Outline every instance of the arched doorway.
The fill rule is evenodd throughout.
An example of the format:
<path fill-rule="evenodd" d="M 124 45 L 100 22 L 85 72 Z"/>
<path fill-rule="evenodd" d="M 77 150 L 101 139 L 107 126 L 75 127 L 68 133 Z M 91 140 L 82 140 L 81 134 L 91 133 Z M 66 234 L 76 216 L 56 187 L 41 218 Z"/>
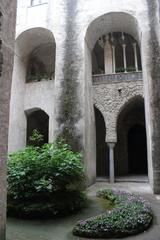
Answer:
<path fill-rule="evenodd" d="M 32 144 L 32 140 L 31 142 L 30 138 L 32 134 L 34 129 L 38 130 L 39 133 L 43 135 L 43 140 L 38 144 L 36 145 L 43 145 L 44 143 L 48 143 L 48 139 L 49 121 L 49 116 L 42 110 L 38 110 L 40 109 L 32 111 L 28 113 L 27 114 L 27 140 L 26 138 L 27 145 L 28 145 Z"/>
<path fill-rule="evenodd" d="M 136 96 L 131 99 L 128 103 L 124 105 L 119 115 L 117 123 L 117 144 L 115 150 L 115 170 L 116 176 L 124 176 L 132 174 L 133 175 L 146 175 L 148 171 L 147 166 L 147 152 L 146 135 L 145 120 L 144 105 L 144 101 L 142 97 Z"/>
<path fill-rule="evenodd" d="M 135 125 L 129 129 L 128 134 L 128 157 L 129 173 L 132 174 L 147 174 L 147 155 L 146 136 L 146 130 L 144 126 L 140 125 Z"/>
<path fill-rule="evenodd" d="M 108 150 L 106 142 L 105 144 L 105 139 L 106 131 L 105 122 L 102 113 L 95 107 L 94 106 L 95 112 L 96 130 L 96 163 L 97 169 L 96 167 L 97 177 L 105 177 L 109 175 L 108 156 Z"/>

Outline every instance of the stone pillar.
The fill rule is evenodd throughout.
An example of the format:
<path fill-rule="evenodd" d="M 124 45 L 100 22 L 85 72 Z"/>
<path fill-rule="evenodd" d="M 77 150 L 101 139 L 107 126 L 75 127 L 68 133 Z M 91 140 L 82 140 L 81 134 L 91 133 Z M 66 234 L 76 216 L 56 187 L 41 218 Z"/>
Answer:
<path fill-rule="evenodd" d="M 5 234 L 6 226 L 6 168 L 6 163 L 8 143 L 8 136 L 9 114 L 9 105 L 10 101 L 11 83 L 13 66 L 14 48 L 15 31 L 16 9 L 16 0 L 11 1 L 9 0 L 2 0 L 0 3 L 0 240 L 5 240 L 6 238 Z"/>
<path fill-rule="evenodd" d="M 112 48 L 110 43 L 108 39 L 107 39 L 104 46 L 104 56 L 105 70 L 105 74 L 111 74 L 112 72 Z"/>
<path fill-rule="evenodd" d="M 153 189 L 153 193 L 160 194 L 160 120 L 159 122 L 160 116 L 160 57 L 160 32 L 158 16 L 159 12 L 158 1 L 152 0 L 154 1 L 146 0 L 147 7 L 148 13 L 148 19 L 149 23 L 142 32 L 142 36 L 141 47 L 142 53 L 143 75 L 144 86 L 145 104 L 146 127 L 147 133 L 147 138 L 148 160 L 148 168 L 149 180 Z"/>
<path fill-rule="evenodd" d="M 137 72 L 138 70 L 138 65 L 137 52 L 137 43 L 133 43 L 134 54 L 135 64 L 135 68 Z"/>
<path fill-rule="evenodd" d="M 109 177 L 110 183 L 114 183 L 115 181 L 115 176 L 114 161 L 114 151 L 115 143 L 110 143 L 108 142 L 107 144 L 109 148 Z"/>
<path fill-rule="evenodd" d="M 122 44 L 123 52 L 123 58 L 125 73 L 126 71 L 127 66 L 126 59 L 126 44 Z"/>
<path fill-rule="evenodd" d="M 116 46 L 112 45 L 112 72 L 115 73 L 116 72 L 116 68 L 115 55 L 115 47 Z"/>

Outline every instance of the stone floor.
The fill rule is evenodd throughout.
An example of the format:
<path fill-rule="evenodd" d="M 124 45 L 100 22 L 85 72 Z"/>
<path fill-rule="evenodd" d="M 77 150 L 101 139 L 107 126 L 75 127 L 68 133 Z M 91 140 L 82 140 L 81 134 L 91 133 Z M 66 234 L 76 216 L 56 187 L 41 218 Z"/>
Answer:
<path fill-rule="evenodd" d="M 153 195 L 149 186 L 148 183 L 136 183 L 118 182 L 112 185 L 105 182 L 98 182 L 92 186 L 88 190 L 88 194 L 91 199 L 91 203 L 89 208 L 85 209 L 80 213 L 73 216 L 57 220 L 33 221 L 12 219 L 10 218 L 8 219 L 7 228 L 7 240 L 80 240 L 80 238 L 72 237 L 72 229 L 77 220 L 84 219 L 88 217 L 93 216 L 100 213 L 102 210 L 95 200 L 95 195 L 96 191 L 100 189 L 105 188 L 111 187 L 115 189 L 141 193 L 147 199 L 151 202 L 155 217 L 152 225 L 149 230 L 139 235 L 126 238 L 126 240 L 160 240 L 160 195 Z"/>

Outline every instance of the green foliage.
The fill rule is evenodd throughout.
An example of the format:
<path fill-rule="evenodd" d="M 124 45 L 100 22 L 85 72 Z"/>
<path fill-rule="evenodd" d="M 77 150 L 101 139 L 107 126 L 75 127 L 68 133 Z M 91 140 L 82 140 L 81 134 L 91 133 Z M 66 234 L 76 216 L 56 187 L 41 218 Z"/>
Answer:
<path fill-rule="evenodd" d="M 133 66 L 129 66 L 131 67 L 127 67 L 126 70 L 128 72 L 135 72 L 136 70 L 137 69 Z"/>
<path fill-rule="evenodd" d="M 36 129 L 34 129 L 31 136 L 29 138 L 30 145 L 36 146 L 40 146 L 41 145 L 41 141 L 42 143 L 44 138 L 43 135 Z"/>
<path fill-rule="evenodd" d="M 47 74 L 43 73 L 45 74 L 27 74 L 26 81 L 29 82 L 34 82 L 44 80 L 44 79 L 47 80 L 51 79 L 52 77 Z"/>
<path fill-rule="evenodd" d="M 149 203 L 140 196 L 129 193 L 117 191 L 117 192 L 116 192 L 109 189 L 105 190 L 97 192 L 97 197 L 100 198 L 106 199 L 106 201 L 111 201 L 113 208 L 99 215 L 77 223 L 73 230 L 73 234 L 80 237 L 93 238 L 118 238 L 139 233 L 147 229 L 150 225 L 153 218 L 151 208 Z"/>
<path fill-rule="evenodd" d="M 84 205 L 86 198 L 83 191 L 85 186 L 84 181 L 84 170 L 81 162 L 82 158 L 81 154 L 72 152 L 69 146 L 62 141 L 57 141 L 53 144 L 46 144 L 41 147 L 28 146 L 24 150 L 13 153 L 9 156 L 8 163 L 8 214 L 20 217 L 48 217 L 71 214 L 70 213 L 80 209 Z"/>
<path fill-rule="evenodd" d="M 116 68 L 116 73 L 118 73 L 125 72 L 125 68 L 121 67 L 120 68 Z"/>

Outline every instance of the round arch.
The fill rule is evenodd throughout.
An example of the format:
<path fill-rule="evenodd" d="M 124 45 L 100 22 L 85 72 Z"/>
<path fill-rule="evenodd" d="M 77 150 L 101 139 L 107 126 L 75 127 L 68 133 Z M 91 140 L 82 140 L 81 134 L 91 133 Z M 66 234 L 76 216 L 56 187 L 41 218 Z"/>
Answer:
<path fill-rule="evenodd" d="M 48 29 L 40 27 L 36 27 L 38 28 L 31 28 L 24 31 L 19 34 L 16 39 L 15 46 L 15 51 L 17 55 L 23 58 L 25 58 L 36 48 L 41 45 L 52 43 L 52 44 L 56 45 L 55 38 L 52 32 Z"/>
<path fill-rule="evenodd" d="M 53 33 L 49 30 L 48 29 L 39 27 L 40 28 L 34 28 L 28 29 L 20 34 L 17 38 L 16 40 L 15 49 L 16 55 L 21 58 L 21 65 L 24 65 L 25 73 L 26 71 L 26 77 L 25 75 L 26 82 L 39 81 L 43 79 L 48 79 L 48 80 L 53 78 L 55 73 L 55 64 L 56 46 L 55 39 Z"/>
<path fill-rule="evenodd" d="M 125 32 L 129 34 L 135 38 L 139 43 L 140 41 L 140 28 L 138 22 L 136 18 L 130 14 L 125 12 L 109 12 L 98 17 L 91 22 L 88 27 L 86 31 L 85 38 L 90 49 L 92 50 L 97 40 L 100 37 L 111 32 Z"/>

